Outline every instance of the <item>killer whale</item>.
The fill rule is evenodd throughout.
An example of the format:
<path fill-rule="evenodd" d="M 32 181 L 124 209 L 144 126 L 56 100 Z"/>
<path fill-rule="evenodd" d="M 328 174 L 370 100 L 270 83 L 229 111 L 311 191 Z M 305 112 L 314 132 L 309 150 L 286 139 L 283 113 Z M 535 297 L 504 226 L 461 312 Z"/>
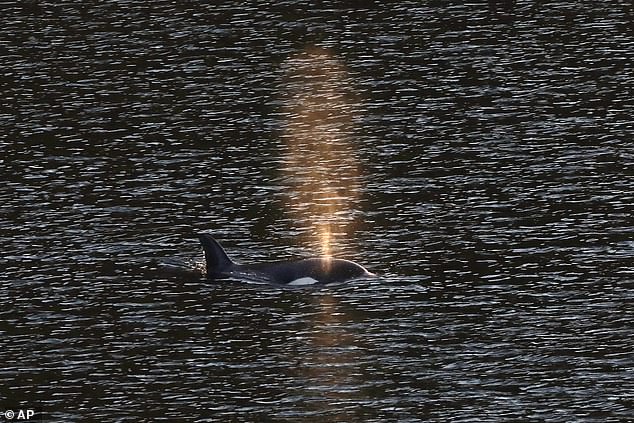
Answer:
<path fill-rule="evenodd" d="M 357 278 L 375 276 L 360 265 L 351 261 L 326 257 L 301 259 L 294 261 L 283 261 L 245 265 L 234 263 L 229 257 L 218 241 L 208 234 L 197 234 L 205 254 L 208 279 L 239 278 L 293 286 L 304 285 L 337 283 Z"/>

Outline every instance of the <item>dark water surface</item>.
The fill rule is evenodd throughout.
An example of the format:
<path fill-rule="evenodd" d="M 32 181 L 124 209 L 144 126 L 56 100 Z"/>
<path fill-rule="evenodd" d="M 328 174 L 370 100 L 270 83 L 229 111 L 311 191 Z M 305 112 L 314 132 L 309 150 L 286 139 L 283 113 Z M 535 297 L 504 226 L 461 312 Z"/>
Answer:
<path fill-rule="evenodd" d="M 118 2 L 1 1 L 0 208 L 0 292 L 0 409 L 36 408 L 51 422 L 204 421 L 222 422 L 629 421 L 634 417 L 633 307 L 634 253 L 634 11 L 630 1 L 517 1 L 514 11 L 490 10 L 487 2 L 314 2 L 225 2 L 214 6 L 189 2 Z M 294 170 L 346 168 L 351 162 L 359 171 L 353 175 L 337 174 L 329 186 L 340 198 L 336 217 L 345 223 L 346 236 L 334 236 L 334 254 L 360 262 L 383 277 L 322 289 L 282 289 L 233 281 L 210 283 L 200 277 L 201 254 L 194 233 L 212 231 L 238 260 L 249 261 L 306 256 L 320 251 L 312 220 L 300 218 L 311 202 L 298 193 Z M 319 98 L 293 70 L 302 51 L 336 70 L 338 101 L 299 112 L 290 104 L 299 98 Z M 312 141 L 305 134 L 321 134 L 320 143 L 337 145 L 329 163 L 313 151 L 298 162 Z M 307 115 L 317 123 L 304 132 Z"/>

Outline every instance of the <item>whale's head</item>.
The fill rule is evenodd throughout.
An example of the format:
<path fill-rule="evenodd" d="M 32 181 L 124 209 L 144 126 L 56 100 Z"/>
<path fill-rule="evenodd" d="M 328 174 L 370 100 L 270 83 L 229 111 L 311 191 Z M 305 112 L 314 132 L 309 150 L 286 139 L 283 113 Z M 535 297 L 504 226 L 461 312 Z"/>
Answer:
<path fill-rule="evenodd" d="M 333 272 L 340 276 L 344 276 L 348 278 L 362 277 L 367 276 L 376 276 L 370 272 L 362 266 L 354 262 L 348 260 L 342 259 L 329 259 L 329 261 L 333 262 L 331 265 L 331 272 Z"/>
<path fill-rule="evenodd" d="M 376 276 L 360 265 L 354 262 L 345 259 L 325 258 L 319 259 L 320 271 L 317 275 L 320 282 L 325 283 L 343 282 L 344 281 L 357 278 L 370 277 Z"/>

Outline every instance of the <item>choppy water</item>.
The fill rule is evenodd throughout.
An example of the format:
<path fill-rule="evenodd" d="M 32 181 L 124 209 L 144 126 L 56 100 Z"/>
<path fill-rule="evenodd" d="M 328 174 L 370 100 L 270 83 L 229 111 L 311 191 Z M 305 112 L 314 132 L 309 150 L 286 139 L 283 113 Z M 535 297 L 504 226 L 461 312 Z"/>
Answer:
<path fill-rule="evenodd" d="M 634 29 L 632 2 L 517 2 L 512 13 L 483 4 L 450 2 L 320 2 L 309 5 L 286 2 L 199 4 L 195 2 L 28 2 L 2 2 L 0 34 L 2 104 L 0 111 L 0 232 L 3 300 L 0 309 L 0 409 L 36 408 L 49 421 L 273 421 L 277 422 L 552 421 L 627 421 L 634 416 L 633 310 L 634 206 Z M 292 58 L 309 48 L 320 48 L 345 67 L 345 122 L 336 119 L 342 110 L 322 111 L 321 120 L 343 139 L 360 174 L 335 180 L 335 189 L 357 185 L 342 214 L 349 235 L 336 238 L 335 254 L 358 261 L 383 277 L 326 289 L 290 290 L 231 282 L 211 284 L 197 274 L 202 257 L 194 233 L 212 231 L 239 261 L 306 256 L 319 249 L 312 227 L 297 216 L 304 200 L 283 167 L 288 161 L 289 85 L 293 86 Z M 306 167 L 321 167 L 317 156 Z"/>

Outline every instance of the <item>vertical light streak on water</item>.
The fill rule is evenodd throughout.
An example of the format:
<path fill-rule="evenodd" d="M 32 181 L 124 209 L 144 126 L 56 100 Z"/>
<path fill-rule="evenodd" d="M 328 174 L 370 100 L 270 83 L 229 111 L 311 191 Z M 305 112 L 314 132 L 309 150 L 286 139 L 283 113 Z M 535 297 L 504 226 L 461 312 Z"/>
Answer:
<path fill-rule="evenodd" d="M 291 58 L 284 64 L 285 82 L 284 114 L 286 118 L 284 134 L 286 149 L 284 161 L 284 171 L 289 182 L 288 208 L 293 218 L 307 235 L 309 244 L 318 243 L 324 256 L 331 256 L 338 241 L 352 233 L 356 204 L 359 198 L 360 170 L 352 138 L 356 102 L 351 94 L 351 85 L 346 68 L 330 51 L 318 48 L 310 48 Z"/>
<path fill-rule="evenodd" d="M 284 63 L 285 83 L 284 114 L 286 118 L 283 136 L 286 148 L 283 170 L 288 181 L 288 211 L 304 235 L 303 241 L 313 246 L 318 245 L 323 256 L 336 255 L 337 243 L 353 235 L 361 183 L 361 173 L 353 140 L 355 108 L 357 102 L 353 96 L 347 69 L 330 51 L 318 48 L 310 48 Z M 353 353 L 341 354 L 354 344 L 351 334 L 342 328 L 347 319 L 336 298 L 324 293 L 315 297 L 319 312 L 314 317 L 311 338 L 314 352 L 307 361 L 304 374 L 312 381 L 307 389 L 307 396 L 315 396 L 315 390 L 326 397 L 325 407 L 332 402 L 349 401 L 359 394 L 355 389 L 349 390 L 349 386 L 356 386 L 355 377 L 359 370 L 355 365 L 359 358 Z M 346 416 L 337 416 L 345 421 Z"/>

